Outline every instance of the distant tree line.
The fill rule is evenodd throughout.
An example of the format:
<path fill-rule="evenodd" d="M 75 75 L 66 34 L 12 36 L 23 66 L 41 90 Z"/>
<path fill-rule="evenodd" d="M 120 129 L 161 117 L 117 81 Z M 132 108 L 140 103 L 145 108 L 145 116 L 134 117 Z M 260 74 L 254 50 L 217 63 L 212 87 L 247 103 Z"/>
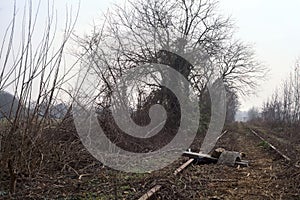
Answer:
<path fill-rule="evenodd" d="M 284 127 L 300 127 L 300 60 L 298 60 L 295 65 L 294 70 L 290 74 L 288 79 L 282 84 L 281 88 L 275 91 L 271 98 L 264 103 L 262 110 L 261 116 L 263 121 L 273 126 Z"/>
<path fill-rule="evenodd" d="M 261 114 L 258 108 L 254 107 L 252 107 L 252 108 L 248 110 L 247 115 L 248 115 L 247 117 L 247 121 L 251 121 L 249 122 L 260 120 L 261 118 Z"/>

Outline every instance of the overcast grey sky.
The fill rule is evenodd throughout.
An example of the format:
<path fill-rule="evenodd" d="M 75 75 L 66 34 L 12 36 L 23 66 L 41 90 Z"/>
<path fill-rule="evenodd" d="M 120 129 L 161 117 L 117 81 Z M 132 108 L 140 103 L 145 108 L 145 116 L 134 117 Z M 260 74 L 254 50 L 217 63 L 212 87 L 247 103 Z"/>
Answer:
<path fill-rule="evenodd" d="M 265 82 L 264 81 L 257 92 L 257 96 L 253 96 L 249 98 L 243 99 L 241 109 L 246 110 L 253 106 L 261 106 L 263 102 L 273 93 L 276 87 L 280 87 L 281 82 L 288 77 L 288 75 L 293 68 L 296 59 L 300 57 L 300 5 L 300 1 L 296 0 L 287 0 L 285 1 L 277 0 L 220 0 L 220 8 L 226 15 L 230 15 L 238 28 L 237 35 L 242 40 L 253 45 L 258 57 L 264 64 L 270 68 L 270 73 Z"/>
<path fill-rule="evenodd" d="M 248 43 L 252 44 L 257 54 L 258 59 L 270 68 L 270 73 L 265 82 L 262 82 L 260 87 L 258 88 L 257 95 L 241 99 L 242 103 L 241 110 L 246 110 L 254 106 L 260 106 L 273 92 L 288 75 L 292 69 L 296 60 L 300 55 L 300 1 L 296 0 L 288 0 L 284 1 L 278 0 L 220 0 L 219 9 L 221 13 L 226 16 L 230 16 L 234 21 L 237 28 L 236 38 Z M 76 27 L 76 32 L 81 34 L 85 32 L 89 33 L 93 25 L 93 21 L 97 22 L 100 17 L 102 12 L 104 12 L 108 9 L 111 2 L 121 2 L 124 0 L 82 0 L 81 3 L 79 18 Z M 0 28 L 0 38 L 2 38 L 4 31 L 11 18 L 12 5 L 12 1 L 8 0 L 0 0 L 0 17 L 1 21 Z M 66 5 L 73 5 L 74 10 L 79 2 L 76 0 L 70 1 L 66 0 L 54 0 L 59 16 L 63 18 Z M 25 0 L 17 0 L 17 4 L 20 6 L 19 11 L 21 14 Z M 47 13 L 41 5 L 42 13 Z M 35 5 L 37 0 L 33 0 Z"/>

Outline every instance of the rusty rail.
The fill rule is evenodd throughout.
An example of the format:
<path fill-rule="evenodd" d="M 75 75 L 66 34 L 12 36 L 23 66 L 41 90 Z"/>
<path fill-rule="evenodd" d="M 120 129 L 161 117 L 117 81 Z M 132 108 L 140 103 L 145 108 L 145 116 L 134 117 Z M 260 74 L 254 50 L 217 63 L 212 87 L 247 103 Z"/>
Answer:
<path fill-rule="evenodd" d="M 253 129 L 249 128 L 251 132 L 255 135 L 261 140 L 266 143 L 275 151 L 286 160 L 289 162 L 293 161 L 292 160 L 292 159 L 288 157 L 288 156 L 284 154 L 278 149 L 273 145 L 270 143 L 256 132 Z M 296 164 L 294 164 L 295 167 L 300 168 L 300 165 Z"/>
<path fill-rule="evenodd" d="M 256 132 L 250 128 L 251 132 L 259 138 L 264 142 L 266 143 L 274 150 L 285 159 L 288 161 L 291 161 L 291 159 L 287 156 L 284 154 L 273 145 L 267 141 L 261 136 Z"/>

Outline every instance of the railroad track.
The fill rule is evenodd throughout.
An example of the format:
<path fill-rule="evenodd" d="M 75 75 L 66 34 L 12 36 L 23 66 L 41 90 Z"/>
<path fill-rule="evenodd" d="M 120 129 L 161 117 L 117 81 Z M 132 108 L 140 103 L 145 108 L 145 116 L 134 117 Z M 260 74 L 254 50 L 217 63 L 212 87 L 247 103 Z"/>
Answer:
<path fill-rule="evenodd" d="M 277 148 L 268 141 L 263 137 L 256 131 L 250 128 L 249 129 L 251 133 L 252 133 L 262 141 L 265 143 L 279 155 L 288 162 L 292 162 L 292 159 L 288 156 L 283 153 Z M 294 162 L 293 164 L 295 167 L 300 168 L 300 165 L 296 163 L 296 165 Z"/>
<path fill-rule="evenodd" d="M 243 126 L 247 132 L 251 132 L 254 136 L 255 137 L 267 144 L 271 148 L 279 155 L 285 160 L 288 162 L 286 163 L 292 163 L 292 159 L 288 156 L 283 153 L 277 148 L 259 134 L 258 131 L 256 131 L 248 127 L 245 126 L 247 125 L 243 125 Z M 147 200 L 153 197 L 160 191 L 161 191 L 164 185 L 162 184 L 157 184 L 149 190 L 140 197 L 139 200 Z M 194 159 L 190 159 L 187 161 L 179 167 L 173 172 L 173 175 L 176 176 L 189 166 L 192 162 L 193 164 Z M 299 167 L 297 164 L 293 164 L 293 168 L 294 167 L 300 168 Z M 256 142 L 252 142 L 253 148 L 256 148 L 255 145 L 253 147 L 253 144 Z M 220 135 L 223 136 L 227 131 Z M 220 139 L 221 137 L 217 138 Z M 259 168 L 256 169 L 259 170 Z M 189 173 L 189 171 L 186 172 Z M 226 181 L 228 181 L 227 178 Z"/>

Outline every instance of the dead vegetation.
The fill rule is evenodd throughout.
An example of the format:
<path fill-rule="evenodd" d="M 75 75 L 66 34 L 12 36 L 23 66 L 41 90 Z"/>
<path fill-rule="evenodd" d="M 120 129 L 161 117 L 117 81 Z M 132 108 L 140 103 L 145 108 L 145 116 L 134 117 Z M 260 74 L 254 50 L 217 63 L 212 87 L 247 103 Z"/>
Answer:
<path fill-rule="evenodd" d="M 45 32 L 38 47 L 34 48 L 32 41 L 34 30 L 32 22 L 37 16 L 29 3 L 29 12 L 22 25 L 24 39 L 21 43 L 21 53 L 16 57 L 12 56 L 14 36 L 16 10 L 14 10 L 12 22 L 3 41 L 10 41 L 1 47 L 1 65 L 0 90 L 11 89 L 19 100 L 16 112 L 8 115 L 1 121 L 0 178 L 0 198 L 7 199 L 137 199 L 155 185 L 162 185 L 161 189 L 153 198 L 160 199 L 281 199 L 291 199 L 299 196 L 299 172 L 270 152 L 250 133 L 238 123 L 229 127 L 229 134 L 224 135 L 217 146 L 228 150 L 245 152 L 252 165 L 247 169 L 225 167 L 213 164 L 193 165 L 181 175 L 174 177 L 173 172 L 187 159 L 181 158 L 165 168 L 148 174 L 134 174 L 116 171 L 108 168 L 91 156 L 78 137 L 71 113 L 71 101 L 63 119 L 53 120 L 50 114 L 51 107 L 57 103 L 60 91 L 71 95 L 62 86 L 68 79 L 68 73 L 59 73 L 63 67 L 63 51 L 74 27 L 73 21 L 67 20 L 62 43 L 52 51 L 54 37 L 49 39 L 54 21 L 53 11 L 49 9 Z M 125 21 L 118 20 L 113 14 L 108 18 L 109 23 L 105 33 L 109 40 L 112 34 L 118 42 L 109 44 L 104 48 L 111 48 L 111 55 L 104 54 L 100 49 L 102 41 L 107 38 L 101 38 L 102 32 L 95 32 L 83 40 L 77 41 L 84 51 L 79 54 L 82 64 L 92 64 L 98 67 L 101 85 L 98 96 L 100 100 L 99 105 L 102 109 L 108 108 L 113 87 L 118 84 L 114 77 L 121 77 L 124 71 L 141 63 L 154 62 L 168 64 L 181 73 L 191 82 L 193 89 L 197 90 L 200 108 L 203 113 L 198 133 L 191 147 L 195 151 L 199 150 L 210 120 L 210 103 L 207 85 L 213 80 L 216 72 L 223 78 L 230 97 L 227 102 L 230 106 L 227 114 L 231 116 L 228 122 L 232 121 L 238 104 L 237 92 L 246 93 L 257 84 L 254 81 L 265 74 L 265 68 L 255 61 L 251 48 L 233 39 L 228 31 L 231 27 L 229 19 L 217 18 L 212 20 L 208 17 L 213 14 L 215 4 L 208 1 L 198 4 L 193 1 L 188 5 L 186 1 L 182 1 L 181 7 L 176 7 L 177 1 L 163 1 L 162 6 L 155 1 L 139 1 L 139 4 L 130 3 L 137 13 L 128 12 L 119 7 L 121 13 L 120 17 L 124 16 Z M 172 94 L 168 94 L 171 101 L 162 96 L 167 96 L 162 87 L 147 83 L 138 89 L 137 109 L 131 114 L 137 124 L 144 125 L 149 122 L 148 112 L 150 107 L 159 101 L 163 103 L 175 120 L 168 122 L 164 134 L 143 143 L 132 138 L 120 137 L 115 129 L 112 116 L 99 117 L 99 121 L 112 139 L 128 147 L 130 151 L 147 152 L 167 143 L 176 133 L 178 104 Z M 172 56 L 163 54 L 161 49 L 166 46 L 165 42 L 172 42 L 169 47 L 179 48 L 175 52 L 182 52 L 189 50 L 189 56 L 196 56 L 192 53 L 205 49 L 208 55 L 201 55 L 195 66 L 186 65 L 182 68 L 173 60 L 164 60 L 164 56 Z M 181 29 L 177 29 L 176 23 L 169 23 L 168 19 L 178 20 L 177 16 L 167 16 L 169 9 L 182 9 L 181 15 L 189 18 L 179 22 Z M 165 32 L 168 38 L 158 38 L 160 42 L 153 44 L 150 36 Z M 115 31 L 118 24 L 127 29 L 128 38 Z M 204 69 L 200 68 L 202 63 L 211 60 L 218 68 L 214 68 L 210 65 Z M 141 28 L 139 23 L 143 23 L 147 33 L 133 30 L 132 27 Z M 290 140 L 277 138 L 278 146 Z M 117 44 L 128 48 L 123 51 L 114 48 Z M 145 20 L 141 22 L 128 19 L 132 18 Z M 128 41 L 132 42 L 132 46 L 126 46 Z M 156 6 L 162 12 L 155 12 Z M 103 64 L 106 68 L 102 69 L 99 64 Z M 175 30 L 176 35 L 169 38 Z M 185 41 L 190 43 L 177 44 Z M 194 17 L 198 20 L 188 20 Z M 191 50 L 192 45 L 197 47 Z M 132 52 L 131 47 L 137 50 Z M 217 50 L 222 50 L 219 55 Z"/>
<path fill-rule="evenodd" d="M 174 170 L 180 166 L 186 159 L 182 158 L 166 168 L 147 174 L 137 174 L 120 172 L 107 168 L 100 163 L 89 154 L 76 136 L 74 136 L 74 126 L 71 124 L 65 124 L 61 129 L 48 129 L 45 133 L 65 137 L 47 139 L 47 143 L 44 142 L 40 144 L 39 152 L 43 154 L 43 162 L 40 162 L 39 157 L 33 157 L 32 162 L 39 164 L 38 170 L 34 171 L 34 175 L 30 176 L 22 171 L 15 172 L 16 182 L 16 193 L 9 195 L 9 190 L 11 179 L 8 168 L 1 171 L 0 188 L 2 198 L 23 199 L 40 199 L 45 198 L 58 199 L 136 199 L 140 197 L 151 188 L 158 184 L 163 186 L 155 195 L 154 199 L 258 199 L 274 198 L 293 199 L 297 197 L 300 193 L 299 188 L 300 184 L 299 180 L 300 176 L 298 169 L 293 167 L 278 155 L 260 145 L 261 141 L 248 130 L 241 125 L 235 125 L 231 127 L 229 132 L 222 137 L 216 147 L 222 147 L 228 150 L 239 151 L 244 152 L 249 163 L 249 167 L 245 168 L 223 166 L 214 164 L 192 165 L 177 176 L 173 175 Z"/>

